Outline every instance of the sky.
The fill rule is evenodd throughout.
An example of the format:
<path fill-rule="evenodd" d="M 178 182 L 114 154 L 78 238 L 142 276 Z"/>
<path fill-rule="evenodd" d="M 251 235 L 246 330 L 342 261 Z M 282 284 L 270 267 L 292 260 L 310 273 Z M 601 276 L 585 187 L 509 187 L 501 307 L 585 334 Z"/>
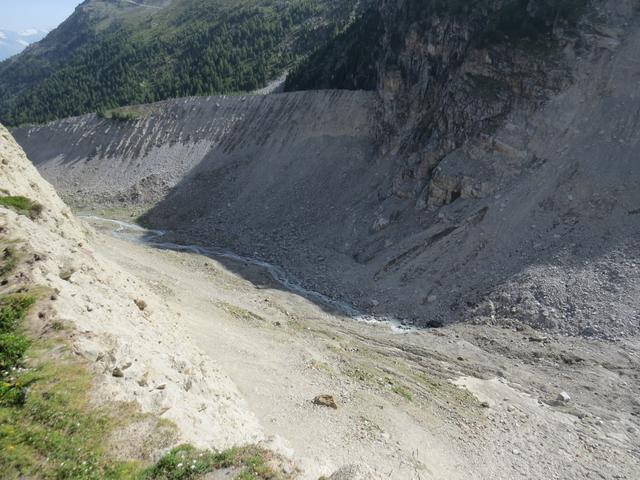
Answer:
<path fill-rule="evenodd" d="M 0 29 L 8 30 L 16 32 L 21 32 L 31 29 L 36 29 L 49 30 L 55 28 L 72 13 L 76 6 L 83 2 L 81 0 L 0 0 Z"/>

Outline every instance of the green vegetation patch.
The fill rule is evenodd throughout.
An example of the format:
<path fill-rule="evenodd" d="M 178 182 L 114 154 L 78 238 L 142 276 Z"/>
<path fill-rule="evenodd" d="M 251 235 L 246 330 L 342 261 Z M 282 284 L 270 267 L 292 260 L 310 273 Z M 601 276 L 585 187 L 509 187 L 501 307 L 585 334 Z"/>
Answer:
<path fill-rule="evenodd" d="M 108 456 L 105 446 L 115 423 L 113 417 L 106 411 L 97 410 L 89 405 L 88 394 L 91 388 L 91 376 L 85 368 L 78 368 L 77 362 L 67 361 L 43 362 L 3 380 L 3 387 L 6 391 L 0 404 L 0 462 L 4 467 L 5 478 L 14 478 L 69 479 L 110 479 L 131 478 L 140 469 L 136 464 L 127 462 L 114 462 Z"/>
<path fill-rule="evenodd" d="M 236 318 L 242 320 L 252 323 L 256 324 L 261 324 L 265 322 L 265 318 L 241 307 L 224 302 L 218 302 L 218 306 L 226 311 Z"/>
<path fill-rule="evenodd" d="M 408 401 L 413 401 L 413 397 L 410 391 L 406 388 L 400 385 L 396 385 L 392 386 L 392 391 L 398 395 L 399 395 L 404 398 Z"/>
<path fill-rule="evenodd" d="M 132 463 L 110 461 L 104 450 L 108 435 L 115 424 L 111 416 L 105 411 L 97 411 L 89 406 L 88 393 L 91 388 L 91 377 L 87 370 L 76 361 L 66 359 L 50 360 L 51 345 L 31 341 L 24 330 L 23 322 L 29 310 L 36 302 L 34 295 L 8 295 L 0 298 L 0 463 L 3 469 L 3 478 L 76 479 L 105 479 L 128 478 L 140 468 Z M 32 358 L 27 361 L 27 353 Z"/>
<path fill-rule="evenodd" d="M 271 452 L 257 446 L 236 447 L 219 453 L 198 450 L 187 444 L 174 449 L 166 455 L 154 466 L 146 470 L 140 478 L 144 479 L 183 480 L 198 478 L 207 473 L 221 469 L 238 469 L 235 480 L 278 480 L 287 478 L 272 468 L 269 463 L 273 456 Z"/>
<path fill-rule="evenodd" d="M 142 117 L 141 113 L 132 110 L 124 109 L 116 109 L 107 111 L 103 110 L 99 110 L 97 113 L 98 117 L 108 119 L 124 122 L 136 121 Z"/>
<path fill-rule="evenodd" d="M 67 353 L 61 339 L 31 341 L 22 323 L 37 300 L 32 294 L 0 296 L 0 462 L 3 479 L 36 478 L 46 480 L 76 479 L 83 480 L 177 480 L 200 478 L 204 474 L 219 469 L 233 469 L 236 473 L 235 480 L 283 480 L 287 479 L 268 465 L 274 456 L 271 452 L 256 446 L 238 447 L 219 453 L 199 450 L 187 445 L 175 448 L 150 467 L 135 461 L 116 461 L 110 451 L 110 443 L 114 432 L 132 422 L 146 418 L 131 404 L 120 403 L 106 407 L 97 407 L 91 404 L 89 394 L 92 388 L 92 376 L 84 364 Z M 156 429 L 163 426 L 162 420 L 157 420 Z"/>
<path fill-rule="evenodd" d="M 12 209 L 19 214 L 26 216 L 33 220 L 37 218 L 42 213 L 43 209 L 42 205 L 27 198 L 22 196 L 0 196 L 0 206 Z"/>
<path fill-rule="evenodd" d="M 25 317 L 29 309 L 35 302 L 35 298 L 28 295 L 13 295 L 0 298 L 0 372 L 8 373 L 20 365 L 20 363 L 29 345 L 29 341 L 21 332 L 21 324 Z M 4 392 L 4 384 L 0 391 L 0 395 Z M 2 395 L 0 399 L 2 402 Z"/>

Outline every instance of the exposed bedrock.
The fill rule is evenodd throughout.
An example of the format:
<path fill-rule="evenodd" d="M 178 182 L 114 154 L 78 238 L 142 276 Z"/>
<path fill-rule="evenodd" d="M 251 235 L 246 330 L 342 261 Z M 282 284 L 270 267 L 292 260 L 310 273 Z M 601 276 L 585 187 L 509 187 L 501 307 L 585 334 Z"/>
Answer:
<path fill-rule="evenodd" d="M 402 318 L 421 325 L 465 321 L 528 325 L 561 333 L 617 337 L 638 332 L 640 321 L 640 101 L 638 95 L 640 32 L 636 19 L 624 28 L 592 32 L 589 49 L 564 51 L 571 80 L 536 103 L 514 101 L 494 126 L 468 138 L 435 162 L 428 161 L 429 150 L 403 154 L 408 136 L 402 133 L 396 145 L 382 126 L 390 120 L 377 93 L 322 91 L 251 97 L 184 99 L 144 107 L 140 120 L 121 122 L 86 116 L 14 131 L 14 135 L 46 178 L 76 204 L 84 202 L 103 205 L 145 203 L 153 205 L 144 220 L 153 226 L 175 230 L 190 242 L 223 245 L 241 253 L 264 257 L 288 269 L 313 287 L 332 296 L 344 298 L 373 313 Z"/>

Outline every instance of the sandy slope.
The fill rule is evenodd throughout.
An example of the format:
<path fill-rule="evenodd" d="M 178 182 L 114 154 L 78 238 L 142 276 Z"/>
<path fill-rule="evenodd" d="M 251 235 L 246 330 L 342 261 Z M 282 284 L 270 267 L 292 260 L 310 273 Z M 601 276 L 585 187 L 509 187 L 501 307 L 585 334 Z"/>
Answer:
<path fill-rule="evenodd" d="M 122 401 L 136 403 L 144 411 L 174 422 L 180 427 L 177 441 L 190 442 L 203 447 L 224 449 L 235 445 L 260 441 L 263 437 L 261 428 L 232 383 L 222 370 L 185 338 L 179 323 L 179 313 L 166 305 L 161 296 L 155 294 L 141 282 L 96 252 L 92 245 L 93 231 L 75 218 L 50 185 L 43 180 L 4 127 L 0 126 L 0 189 L 3 195 L 19 195 L 38 201 L 45 208 L 36 221 L 5 208 L 0 208 L 0 243 L 14 242 L 21 254 L 38 259 L 27 261 L 30 270 L 18 273 L 31 288 L 42 288 L 57 292 L 49 314 L 42 318 L 40 327 L 44 332 L 56 320 L 68 327 L 74 352 L 88 361 L 95 375 L 95 397 L 98 402 Z M 143 311 L 136 305 L 135 300 L 143 300 L 147 306 Z M 113 373 L 117 367 L 123 372 L 124 377 L 116 377 Z"/>
<path fill-rule="evenodd" d="M 375 469 L 384 479 L 467 479 L 638 478 L 640 461 L 637 396 L 640 391 L 637 375 L 640 349 L 636 341 L 616 344 L 559 337 L 544 338 L 533 332 L 463 325 L 446 329 L 397 333 L 387 326 L 361 323 L 324 310 L 306 299 L 283 290 L 263 271 L 251 265 L 231 265 L 198 255 L 157 250 L 106 236 L 99 238 L 98 252 L 120 265 L 163 298 L 171 308 L 182 312 L 182 324 L 200 348 L 227 372 L 268 434 L 282 438 L 275 442 L 289 450 L 303 470 L 302 478 L 314 479 L 345 464 L 364 463 Z M 336 411 L 311 404 L 317 394 L 334 394 L 339 406 Z M 564 405 L 549 406 L 561 391 L 568 391 L 572 400 Z M 110 231 L 106 223 L 97 226 Z"/>

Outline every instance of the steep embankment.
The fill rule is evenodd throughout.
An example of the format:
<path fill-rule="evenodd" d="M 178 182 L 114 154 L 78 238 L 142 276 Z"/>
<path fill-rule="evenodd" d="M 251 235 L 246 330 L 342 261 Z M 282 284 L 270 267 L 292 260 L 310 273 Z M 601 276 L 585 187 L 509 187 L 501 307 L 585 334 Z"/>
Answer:
<path fill-rule="evenodd" d="M 213 197 L 227 203 L 241 191 L 233 183 L 235 179 L 264 197 L 254 197 L 250 202 L 268 202 L 266 189 L 281 190 L 284 196 L 296 182 L 296 176 L 333 175 L 324 160 L 330 159 L 337 169 L 362 168 L 373 154 L 372 110 L 375 105 L 375 95 L 369 93 L 327 91 L 269 96 L 210 97 L 173 100 L 135 108 L 134 115 L 141 117 L 133 121 L 100 118 L 94 115 L 68 119 L 43 126 L 19 128 L 14 133 L 38 169 L 53 182 L 64 197 L 75 204 L 99 200 L 113 205 L 134 203 L 151 204 L 163 198 L 170 189 L 189 178 L 201 183 L 188 187 L 195 192 L 186 208 L 203 216 L 218 215 L 219 209 L 209 202 Z M 217 180 L 222 180 L 221 171 L 229 175 L 222 183 L 207 185 L 204 176 L 215 170 Z M 169 228 L 178 226 L 170 219 L 165 219 Z M 283 203 L 295 200 L 289 196 Z"/>
<path fill-rule="evenodd" d="M 404 18 L 398 28 L 407 35 L 381 47 L 388 59 L 381 63 L 380 103 L 364 92 L 307 92 L 262 98 L 181 100 L 170 105 L 177 117 L 156 124 L 146 119 L 120 124 L 86 117 L 15 131 L 43 173 L 66 194 L 99 200 L 107 185 L 126 189 L 156 170 L 173 190 L 144 217 L 154 225 L 178 230 L 192 242 L 212 243 L 272 259 L 332 296 L 343 296 L 380 315 L 394 315 L 425 326 L 458 320 L 509 324 L 517 322 L 566 333 L 614 337 L 638 332 L 638 246 L 640 193 L 634 187 L 639 177 L 635 79 L 640 71 L 633 58 L 640 41 L 640 26 L 631 2 L 612 4 L 603 0 L 595 2 L 583 15 L 560 24 L 536 23 L 532 37 L 510 41 L 500 26 L 495 42 L 468 44 L 491 18 L 504 19 L 516 2 L 483 1 L 468 23 L 458 13 L 431 11 L 417 24 L 411 24 L 410 3 L 385 2 L 385 19 Z M 119 171 L 134 171 L 139 158 L 141 172 L 134 182 L 121 180 Z M 233 110 L 214 110 L 216 102 L 233 102 Z M 210 130 L 217 123 L 236 126 L 227 130 Z M 181 151 L 177 162 L 161 152 Z"/>
<path fill-rule="evenodd" d="M 31 329 L 35 338 L 45 338 L 53 332 L 63 330 L 70 349 L 94 375 L 92 397 L 97 405 L 105 407 L 121 402 L 132 402 L 131 424 L 122 423 L 124 430 L 118 433 L 117 454 L 129 460 L 146 453 L 141 459 L 157 458 L 157 450 L 186 441 L 205 447 L 222 449 L 262 439 L 261 429 L 232 383 L 219 368 L 190 343 L 178 324 L 180 313 L 169 308 L 163 300 L 146 286 L 97 253 L 92 246 L 94 232 L 74 218 L 50 185 L 43 180 L 4 127 L 0 127 L 0 187 L 3 196 L 20 196 L 37 201 L 41 208 L 36 215 L 29 217 L 8 208 L 0 208 L 1 245 L 14 245 L 22 267 L 2 284 L 2 295 L 16 289 L 44 292 L 52 298 L 44 312 L 32 320 Z M 176 423 L 178 432 L 154 432 L 148 418 L 136 416 L 135 409 Z M 51 361 L 68 347 L 46 345 L 54 351 L 49 356 Z"/>

